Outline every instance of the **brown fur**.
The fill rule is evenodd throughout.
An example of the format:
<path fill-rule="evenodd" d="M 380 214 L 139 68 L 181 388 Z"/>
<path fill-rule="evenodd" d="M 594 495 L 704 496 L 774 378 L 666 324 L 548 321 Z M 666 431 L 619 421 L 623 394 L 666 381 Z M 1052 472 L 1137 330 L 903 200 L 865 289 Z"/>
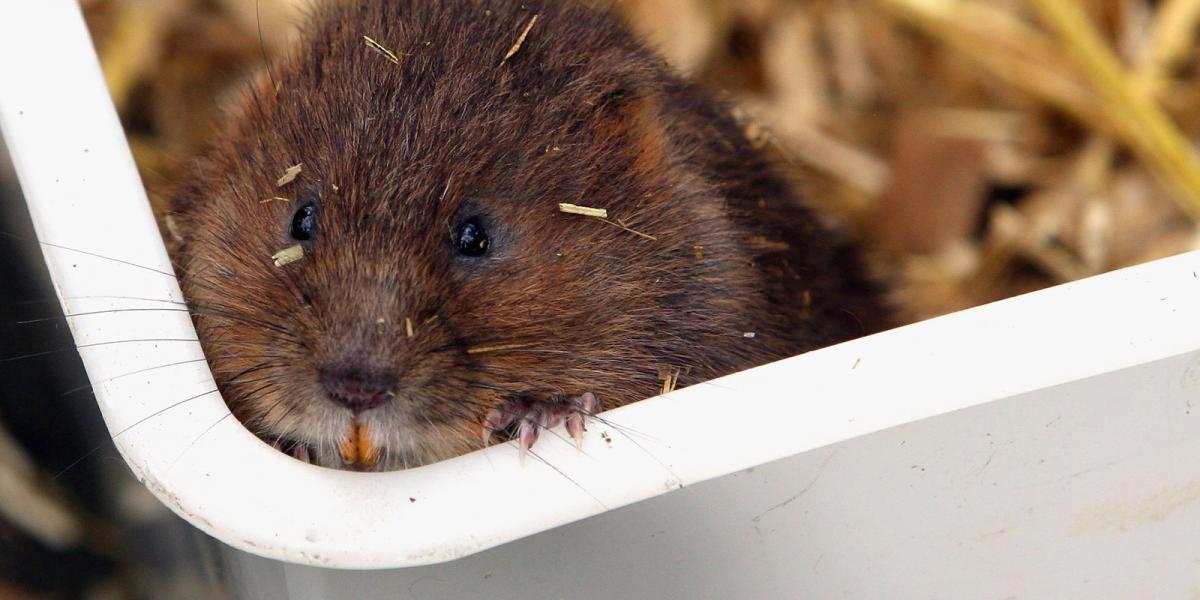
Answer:
<path fill-rule="evenodd" d="M 254 89 L 245 110 L 175 198 L 174 218 L 184 240 L 176 251 L 184 288 L 215 375 L 234 414 L 263 437 L 288 439 L 308 446 L 316 463 L 338 467 L 337 446 L 353 417 L 326 397 L 315 375 L 319 368 L 362 368 L 394 372 L 399 379 L 393 400 L 360 416 L 385 454 L 378 468 L 399 468 L 438 460 L 480 447 L 482 424 L 487 411 L 516 397 L 552 402 L 593 390 L 607 409 L 656 394 L 662 386 L 660 369 L 681 368 L 680 385 L 691 384 L 877 330 L 885 322 L 877 291 L 863 274 L 854 251 L 799 204 L 718 103 L 677 77 L 611 18 L 556 0 L 366 0 L 353 7 L 322 9 L 295 56 Z M 288 226 L 299 201 L 320 197 L 317 233 L 301 261 L 275 268 L 270 255 L 289 245 Z M 469 261 L 455 255 L 449 232 L 463 217 L 483 214 L 493 242 L 489 256 Z M 610 216 L 653 241 L 592 217 L 560 213 L 559 202 L 607 209 Z M 518 53 L 500 62 L 534 13 L 540 16 Z M 277 190 L 274 180 L 294 163 L 304 163 L 299 178 Z M 398 66 L 364 42 L 365 35 L 401 56 Z M 281 194 L 292 201 L 259 202 Z M 511 348 L 470 353 L 485 346 Z"/>

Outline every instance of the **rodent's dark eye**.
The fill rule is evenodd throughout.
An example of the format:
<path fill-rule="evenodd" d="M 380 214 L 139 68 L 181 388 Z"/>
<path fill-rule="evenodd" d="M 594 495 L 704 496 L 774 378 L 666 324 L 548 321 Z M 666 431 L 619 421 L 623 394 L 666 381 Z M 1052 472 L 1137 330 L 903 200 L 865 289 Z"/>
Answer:
<path fill-rule="evenodd" d="M 292 238 L 298 241 L 306 241 L 312 239 L 315 230 L 317 209 L 314 204 L 309 203 L 300 207 L 294 214 L 291 223 L 290 234 Z"/>
<path fill-rule="evenodd" d="M 489 239 L 486 231 L 478 218 L 473 217 L 459 224 L 456 232 L 454 241 L 456 250 L 460 255 L 471 257 L 478 257 L 486 254 L 489 247 Z"/>

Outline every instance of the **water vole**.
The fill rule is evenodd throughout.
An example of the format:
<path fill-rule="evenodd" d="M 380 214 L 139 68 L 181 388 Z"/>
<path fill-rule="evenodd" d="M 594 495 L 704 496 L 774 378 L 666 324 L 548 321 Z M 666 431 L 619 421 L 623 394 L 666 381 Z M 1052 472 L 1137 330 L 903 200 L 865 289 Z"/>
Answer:
<path fill-rule="evenodd" d="M 327 467 L 384 470 L 424 464 L 482 447 L 488 437 L 518 436 L 523 447 L 533 443 L 539 428 L 564 421 L 577 433 L 585 414 L 652 396 L 667 384 L 687 385 L 874 331 L 886 321 L 878 289 L 863 273 L 855 250 L 801 205 L 718 102 L 678 77 L 612 18 L 569 3 L 504 0 L 367 0 L 318 10 L 295 53 L 252 90 L 241 113 L 173 198 L 173 221 L 182 240 L 173 251 L 207 356 L 230 409 L 251 430 L 296 456 Z M 606 217 L 562 211 L 562 203 L 604 210 Z"/>

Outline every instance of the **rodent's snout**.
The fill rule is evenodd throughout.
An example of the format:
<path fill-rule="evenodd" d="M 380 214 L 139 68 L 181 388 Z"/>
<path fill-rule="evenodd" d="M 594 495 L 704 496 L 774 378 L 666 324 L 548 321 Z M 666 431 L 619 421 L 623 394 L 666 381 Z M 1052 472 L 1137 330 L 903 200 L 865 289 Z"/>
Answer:
<path fill-rule="evenodd" d="M 394 374 L 377 372 L 369 373 L 354 371 L 320 369 L 319 374 L 319 381 L 330 399 L 339 404 L 348 408 L 356 414 L 378 406 L 395 396 L 394 390 L 398 381 Z"/>

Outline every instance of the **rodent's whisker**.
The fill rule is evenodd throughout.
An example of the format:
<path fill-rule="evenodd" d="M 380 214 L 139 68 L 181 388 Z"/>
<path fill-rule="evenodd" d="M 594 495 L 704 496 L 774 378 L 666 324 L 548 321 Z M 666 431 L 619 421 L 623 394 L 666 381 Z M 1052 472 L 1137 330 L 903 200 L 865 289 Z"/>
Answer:
<path fill-rule="evenodd" d="M 0 364 L 44 356 L 52 355 L 57 353 L 77 351 L 81 349 L 118 344 L 144 342 L 148 343 L 153 342 L 183 342 L 198 343 L 199 340 L 192 338 L 136 338 L 138 339 L 116 340 L 92 343 L 68 347 L 30 353 L 11 357 L 0 358 Z"/>
<path fill-rule="evenodd" d="M 44 322 L 62 320 L 69 318 L 114 313 L 141 312 L 188 312 L 188 308 L 123 308 L 119 309 L 112 309 L 74 313 L 62 315 L 17 321 L 16 324 L 27 324 Z"/>
<path fill-rule="evenodd" d="M 61 396 L 65 396 L 87 389 L 91 389 L 98 384 L 111 382 L 126 377 L 138 374 L 179 365 L 192 364 L 199 362 L 205 362 L 207 358 L 198 358 L 152 366 L 125 373 L 69 389 L 62 393 Z"/>
<path fill-rule="evenodd" d="M 495 352 L 499 352 L 520 350 L 528 348 L 531 344 L 516 343 L 512 344 L 505 344 L 489 346 L 469 346 L 464 349 L 467 354 L 479 354 Z"/>
<path fill-rule="evenodd" d="M 169 473 L 175 466 L 190 450 L 198 442 L 228 417 L 232 416 L 232 412 L 227 412 L 214 422 L 203 430 L 200 434 L 187 445 L 172 462 L 167 471 Z"/>
<path fill-rule="evenodd" d="M 475 380 L 470 380 L 465 383 L 472 387 L 494 390 L 514 394 L 526 393 L 528 390 L 521 390 Z"/>
<path fill-rule="evenodd" d="M 154 411 L 114 434 L 109 438 L 114 440 L 127 432 L 144 423 L 173 409 L 200 398 L 220 391 L 216 388 L 186 398 Z"/>
<path fill-rule="evenodd" d="M 578 482 L 548 461 L 536 453 L 531 449 L 527 449 L 526 452 L 548 467 L 553 470 L 580 490 L 584 492 L 600 505 L 603 509 L 608 510 L 608 506 L 597 497 Z"/>
<path fill-rule="evenodd" d="M 133 300 L 138 301 L 168 303 L 183 306 L 187 303 L 183 301 L 168 299 L 128 296 L 108 295 L 90 295 L 86 296 L 65 296 L 62 300 L 95 300 L 102 299 Z M 45 304 L 60 305 L 60 301 L 55 298 L 50 299 L 39 299 L 25 300 L 6 303 L 9 306 L 19 306 L 39 304 Z"/>
<path fill-rule="evenodd" d="M 580 413 L 602 425 L 609 427 L 627 436 L 635 436 L 640 437 L 649 441 L 660 442 L 662 441 L 645 433 L 617 423 L 609 419 L 602 418 L 597 413 L 590 413 L 580 410 Z"/>
<path fill-rule="evenodd" d="M 262 381 L 268 381 L 255 388 L 245 391 L 244 394 L 247 397 L 253 398 L 260 392 L 271 387 L 272 383 L 268 380 L 255 380 L 255 382 Z"/>
<path fill-rule="evenodd" d="M 232 383 L 236 383 L 241 386 L 246 386 L 262 382 L 281 381 L 281 377 L 278 375 L 268 375 L 249 379 L 241 379 L 235 382 L 223 382 L 220 387 L 224 391 L 229 388 Z"/>
<path fill-rule="evenodd" d="M 269 426 L 266 425 L 267 418 L 274 410 L 282 405 L 287 398 L 280 396 L 272 403 L 259 411 L 258 414 L 247 419 L 246 426 L 257 433 L 263 433 L 275 435 L 281 435 L 278 431 L 281 424 L 294 411 L 299 407 L 299 404 L 293 403 Z"/>
<path fill-rule="evenodd" d="M 261 362 L 243 370 L 225 380 L 222 385 L 227 386 L 234 383 L 238 383 L 241 377 L 272 367 L 272 363 Z"/>
<path fill-rule="evenodd" d="M 29 243 L 35 243 L 41 245 L 86 255 L 144 270 L 156 273 L 173 278 L 177 277 L 175 273 L 161 270 L 151 267 L 103 255 L 98 253 L 40 240 L 28 238 L 0 230 L 0 235 L 4 235 L 13 239 Z"/>

